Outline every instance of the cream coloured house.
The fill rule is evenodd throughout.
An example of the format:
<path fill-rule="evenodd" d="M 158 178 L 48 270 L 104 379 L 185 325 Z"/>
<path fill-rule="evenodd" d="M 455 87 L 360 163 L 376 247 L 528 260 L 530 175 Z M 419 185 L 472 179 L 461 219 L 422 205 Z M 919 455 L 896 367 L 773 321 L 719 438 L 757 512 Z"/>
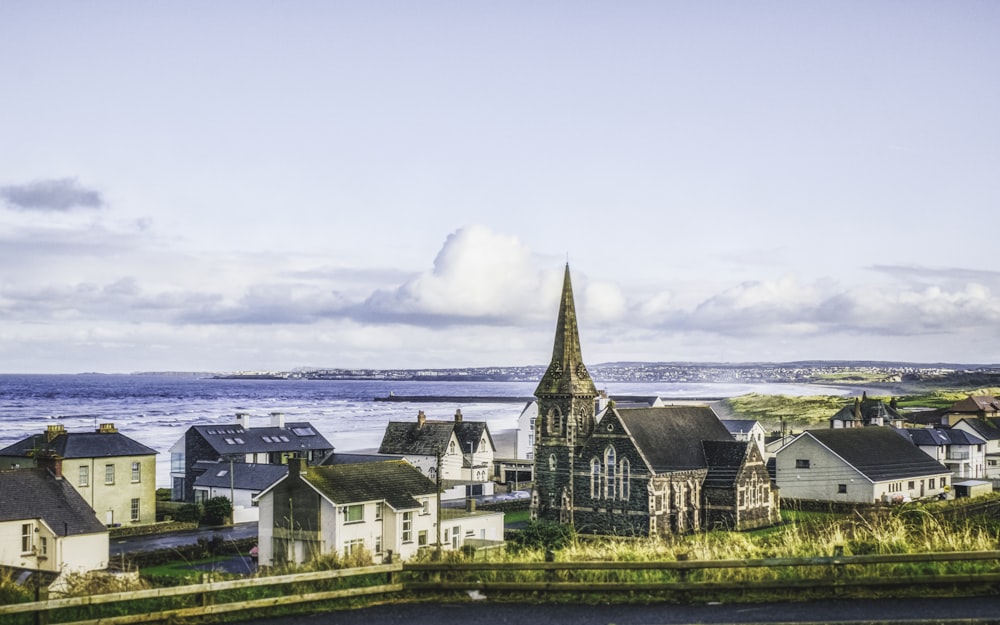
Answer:
<path fill-rule="evenodd" d="M 62 425 L 49 425 L 45 433 L 31 436 L 0 450 L 0 469 L 37 467 L 37 458 L 49 456 L 62 460 L 62 474 L 106 526 L 154 523 L 155 519 L 155 461 L 156 451 L 118 432 L 113 424 L 101 424 L 95 432 L 67 432 Z"/>
<path fill-rule="evenodd" d="M 109 536 L 108 531 L 61 472 L 60 463 L 56 459 L 49 467 L 0 471 L 0 565 L 56 573 L 83 572 L 107 568 L 109 559 Z"/>

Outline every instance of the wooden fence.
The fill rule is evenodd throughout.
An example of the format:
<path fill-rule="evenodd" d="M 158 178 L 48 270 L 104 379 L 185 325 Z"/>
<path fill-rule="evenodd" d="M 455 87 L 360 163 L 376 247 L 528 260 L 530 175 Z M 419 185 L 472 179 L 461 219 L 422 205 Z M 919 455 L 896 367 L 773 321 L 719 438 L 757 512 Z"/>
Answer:
<path fill-rule="evenodd" d="M 642 594 L 644 600 L 683 602 L 693 600 L 730 599 L 744 593 L 773 596 L 793 592 L 798 597 L 858 596 L 875 591 L 890 594 L 901 591 L 925 593 L 932 588 L 949 588 L 952 596 L 994 591 L 1000 583 L 1000 551 L 941 553 L 715 561 L 490 563 L 486 562 L 408 563 L 254 578 L 0 606 L 0 623 L 43 623 L 67 625 L 127 625 L 206 617 L 250 610 L 281 608 L 287 613 L 309 610 L 314 603 L 386 594 L 404 602 L 422 594 L 476 591 L 490 595 L 512 594 L 560 600 L 574 593 L 599 594 Z"/>

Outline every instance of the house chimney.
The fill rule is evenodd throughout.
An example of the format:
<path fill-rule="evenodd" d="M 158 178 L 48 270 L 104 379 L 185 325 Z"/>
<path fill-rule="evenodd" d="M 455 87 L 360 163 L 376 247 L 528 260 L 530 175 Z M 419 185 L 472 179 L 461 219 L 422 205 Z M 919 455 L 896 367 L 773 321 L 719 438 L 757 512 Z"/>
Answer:
<path fill-rule="evenodd" d="M 280 412 L 270 412 L 270 423 L 272 427 L 285 428 L 285 421 L 284 414 Z"/>
<path fill-rule="evenodd" d="M 295 456 L 288 459 L 288 470 L 290 478 L 295 478 L 301 475 L 305 475 L 308 471 L 307 458 L 299 456 Z"/>
<path fill-rule="evenodd" d="M 63 458 L 51 451 L 42 451 L 37 454 L 35 458 L 36 467 L 46 469 L 56 478 L 62 478 L 62 466 Z"/>
<path fill-rule="evenodd" d="M 237 412 L 236 415 L 237 422 L 242 426 L 244 430 L 250 430 L 250 417 L 249 413 L 245 412 Z"/>
<path fill-rule="evenodd" d="M 463 416 L 460 409 L 457 409 L 454 418 L 456 423 L 459 423 L 463 421 Z"/>
<path fill-rule="evenodd" d="M 60 424 L 54 425 L 48 425 L 46 431 L 46 441 L 51 442 L 60 435 L 65 434 L 65 430 L 64 426 Z"/>
<path fill-rule="evenodd" d="M 102 434 L 110 434 L 117 433 L 117 430 L 113 423 L 102 423 L 96 431 Z"/>
<path fill-rule="evenodd" d="M 426 421 L 426 417 L 424 411 L 422 411 L 422 410 L 418 412 L 417 418 L 418 428 L 423 427 Z"/>

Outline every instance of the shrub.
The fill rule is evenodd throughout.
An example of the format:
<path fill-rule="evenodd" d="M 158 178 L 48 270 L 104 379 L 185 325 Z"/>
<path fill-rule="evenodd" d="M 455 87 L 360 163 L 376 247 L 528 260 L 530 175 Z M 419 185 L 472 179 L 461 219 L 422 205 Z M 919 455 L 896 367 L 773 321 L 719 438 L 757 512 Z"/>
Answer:
<path fill-rule="evenodd" d="M 203 522 L 208 525 L 220 525 L 226 522 L 226 520 L 232 513 L 232 505 L 229 499 L 223 496 L 209 498 L 204 505 L 204 511 Z"/>
<path fill-rule="evenodd" d="M 576 538 L 575 530 L 571 526 L 549 521 L 530 521 L 524 529 L 514 534 L 507 547 L 515 551 L 530 549 L 542 549 L 550 551 L 556 551 L 564 548 L 575 542 Z"/>

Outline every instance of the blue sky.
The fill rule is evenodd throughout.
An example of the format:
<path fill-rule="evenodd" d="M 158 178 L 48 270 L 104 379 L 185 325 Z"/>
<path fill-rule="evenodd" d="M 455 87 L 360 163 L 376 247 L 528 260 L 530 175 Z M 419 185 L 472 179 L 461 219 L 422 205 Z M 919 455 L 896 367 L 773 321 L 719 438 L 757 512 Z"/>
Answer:
<path fill-rule="evenodd" d="M 298 366 L 419 367 L 542 364 L 549 356 L 562 268 L 569 259 L 576 289 L 585 359 L 594 364 L 614 360 L 772 361 L 804 359 L 868 359 L 1000 363 L 1000 262 L 995 245 L 1000 223 L 1000 5 L 989 2 L 55 2 L 0 2 L 0 327 L 0 372 L 285 369 Z"/>

